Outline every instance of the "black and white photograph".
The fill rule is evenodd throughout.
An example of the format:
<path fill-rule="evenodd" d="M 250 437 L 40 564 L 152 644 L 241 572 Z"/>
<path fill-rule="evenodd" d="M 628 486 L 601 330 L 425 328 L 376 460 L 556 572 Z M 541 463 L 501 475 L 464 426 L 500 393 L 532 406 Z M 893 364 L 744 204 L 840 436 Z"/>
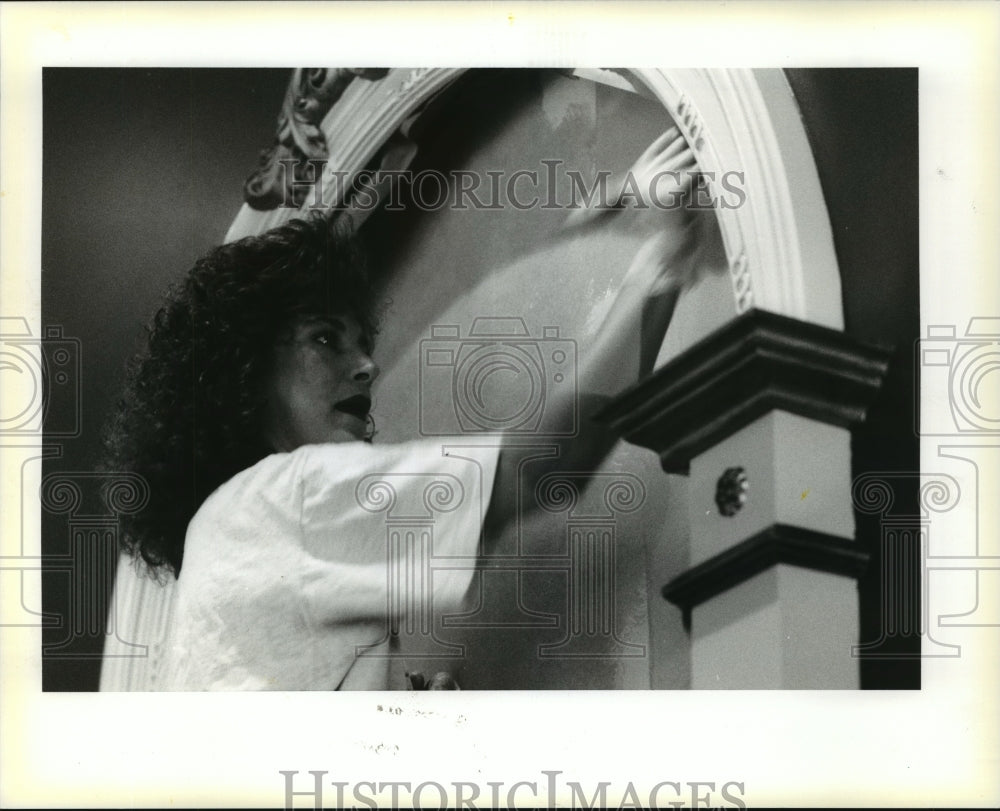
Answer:
<path fill-rule="evenodd" d="M 755 805 L 994 805 L 1000 794 L 995 700 L 976 686 L 995 677 L 1000 616 L 996 506 L 1000 299 L 997 295 L 997 70 L 972 70 L 997 36 L 980 31 L 997 9 L 965 2 L 929 57 L 927 21 L 854 10 L 825 37 L 801 4 L 786 4 L 788 53 L 752 43 L 734 60 L 699 51 L 689 37 L 657 63 L 653 32 L 710 30 L 711 16 L 682 4 L 639 4 L 574 18 L 556 8 L 466 6 L 476 20 L 441 22 L 440 51 L 418 11 L 407 24 L 370 4 L 330 4 L 229 12 L 132 3 L 133 20 L 51 6 L 34 18 L 3 3 L 3 244 L 2 371 L 4 721 L 4 804 L 340 807 L 751 807 Z M 720 45 L 740 40 L 742 10 L 721 15 Z M 53 789 L 31 777 L 69 761 Z M 878 31 L 910 31 L 878 54 Z M 237 46 L 221 34 L 229 23 L 251 39 Z"/>
<path fill-rule="evenodd" d="M 94 690 L 97 663 L 101 689 L 382 689 L 443 683 L 463 689 L 919 688 L 917 480 L 902 474 L 917 467 L 912 354 L 918 331 L 916 69 L 642 70 L 297 68 L 292 71 L 51 68 L 43 71 L 43 320 L 79 345 L 79 434 L 43 465 L 43 558 L 61 563 L 43 575 L 43 609 L 66 620 L 43 635 L 43 687 Z M 215 238 L 175 197 L 150 206 L 151 186 L 192 196 L 224 188 L 219 154 L 229 152 L 236 216 Z M 914 521 L 909 535 L 883 536 L 877 501 L 887 495 Z M 116 587 L 65 572 L 108 573 L 122 548 Z M 95 206 L 79 207 L 80 186 L 112 192 Z M 875 252 L 873 244 L 892 196 L 894 224 Z M 774 291 L 753 279 L 757 263 L 774 274 Z M 80 658 L 102 641 L 100 662 Z M 150 214 L 172 208 L 177 225 Z M 122 163 L 132 143 L 142 162 Z M 716 143 L 711 115 L 725 128 Z"/>

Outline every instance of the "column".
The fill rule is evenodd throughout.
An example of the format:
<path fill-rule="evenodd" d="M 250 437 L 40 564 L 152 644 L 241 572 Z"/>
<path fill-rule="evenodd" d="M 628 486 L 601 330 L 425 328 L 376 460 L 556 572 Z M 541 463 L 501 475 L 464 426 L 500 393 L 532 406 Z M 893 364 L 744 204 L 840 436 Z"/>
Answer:
<path fill-rule="evenodd" d="M 867 554 L 856 545 L 851 489 L 850 427 L 862 421 L 887 369 L 888 350 L 859 344 L 840 332 L 761 310 L 750 310 L 692 347 L 617 398 L 599 417 L 627 440 L 658 452 L 665 471 L 689 475 L 690 569 L 662 587 L 664 597 L 682 609 L 692 644 L 692 688 L 857 688 L 860 680 L 857 656 L 859 609 L 856 579 L 866 566 Z"/>

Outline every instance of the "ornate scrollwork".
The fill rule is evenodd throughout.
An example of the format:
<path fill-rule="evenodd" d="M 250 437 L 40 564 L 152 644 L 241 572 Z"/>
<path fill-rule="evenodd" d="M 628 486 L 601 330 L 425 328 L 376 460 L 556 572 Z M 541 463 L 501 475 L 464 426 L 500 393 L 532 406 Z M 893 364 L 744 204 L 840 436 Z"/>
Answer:
<path fill-rule="evenodd" d="M 688 96 L 682 92 L 673 113 L 674 120 L 682 130 L 686 139 L 696 153 L 700 153 L 706 146 L 706 128 L 703 118 Z M 733 290 L 736 313 L 741 314 L 749 310 L 754 305 L 754 297 L 748 260 L 744 250 L 740 250 L 729 263 L 729 269 Z"/>
<path fill-rule="evenodd" d="M 390 70 L 383 68 L 300 68 L 295 70 L 283 103 L 274 143 L 260 153 L 259 165 L 244 184 L 244 198 L 251 207 L 258 210 L 270 210 L 283 205 L 299 207 L 308 193 L 309 185 L 317 180 L 316 173 L 329 154 L 325 137 L 320 127 L 321 121 L 356 77 L 371 80 L 382 79 Z M 285 169 L 292 166 L 291 177 Z"/>

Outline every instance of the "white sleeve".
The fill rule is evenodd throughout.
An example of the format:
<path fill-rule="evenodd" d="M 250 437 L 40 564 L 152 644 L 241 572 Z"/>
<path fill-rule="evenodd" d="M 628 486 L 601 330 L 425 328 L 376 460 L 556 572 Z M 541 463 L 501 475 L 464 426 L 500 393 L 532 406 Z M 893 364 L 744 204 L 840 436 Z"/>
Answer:
<path fill-rule="evenodd" d="M 482 528 L 493 486 L 500 444 L 489 445 L 462 437 L 426 439 L 398 445 L 373 446 L 358 442 L 303 447 L 301 522 L 303 545 L 311 562 L 303 574 L 302 590 L 311 621 L 324 625 L 411 615 L 427 616 L 431 611 L 458 607 L 468 588 L 477 562 Z"/>

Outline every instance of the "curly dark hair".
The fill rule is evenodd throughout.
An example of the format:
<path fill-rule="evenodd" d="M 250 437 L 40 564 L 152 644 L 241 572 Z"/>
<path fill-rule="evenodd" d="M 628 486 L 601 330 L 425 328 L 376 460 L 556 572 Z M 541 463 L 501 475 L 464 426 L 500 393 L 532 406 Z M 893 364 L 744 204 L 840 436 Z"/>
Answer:
<path fill-rule="evenodd" d="M 149 485 L 150 500 L 140 513 L 122 517 L 122 546 L 156 572 L 180 573 L 186 527 L 207 496 L 229 478 L 273 452 L 263 441 L 263 387 L 274 345 L 298 316 L 353 313 L 370 341 L 377 331 L 373 297 L 362 250 L 344 219 L 333 225 L 318 216 L 310 220 L 297 219 L 264 234 L 221 245 L 197 261 L 182 283 L 171 289 L 148 330 L 147 350 L 131 361 L 127 386 L 105 433 L 105 468 L 141 474 Z"/>

